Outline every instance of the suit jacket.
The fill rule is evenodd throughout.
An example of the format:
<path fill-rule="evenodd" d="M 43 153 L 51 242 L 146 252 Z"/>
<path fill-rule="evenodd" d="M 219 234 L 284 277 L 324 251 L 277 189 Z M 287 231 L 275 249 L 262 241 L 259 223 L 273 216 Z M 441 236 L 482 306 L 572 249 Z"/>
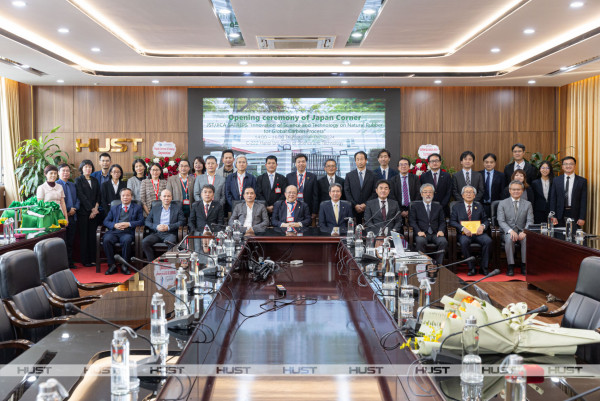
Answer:
<path fill-rule="evenodd" d="M 227 202 L 232 210 L 234 201 L 239 200 L 243 200 L 243 196 L 240 196 L 240 193 L 237 173 L 229 175 L 226 179 L 225 186 L 225 193 Z M 245 189 L 249 187 L 256 189 L 256 179 L 253 175 L 246 171 L 244 178 L 242 186 L 242 194 Z"/>
<path fill-rule="evenodd" d="M 360 182 L 357 168 L 348 173 L 347 172 L 344 184 L 344 190 L 345 198 L 351 203 L 352 207 L 361 204 L 365 204 L 370 200 L 376 197 L 375 190 L 375 185 L 377 181 L 376 175 L 373 171 L 366 169 L 362 189 L 360 186 Z"/>
<path fill-rule="evenodd" d="M 56 182 L 63 186 L 63 190 L 65 194 L 65 202 L 67 214 L 71 208 L 76 208 L 74 209 L 79 210 L 80 206 L 80 202 L 77 196 L 77 190 L 75 184 L 71 182 L 66 182 L 60 179 Z M 71 217 L 76 219 L 76 214 Z"/>
<path fill-rule="evenodd" d="M 173 200 L 182 201 L 183 199 L 183 193 L 184 193 L 180 177 L 177 174 L 176 176 L 172 176 L 167 179 L 167 189 L 172 192 Z M 195 198 L 194 194 L 195 186 L 195 177 L 188 174 L 187 179 L 187 191 L 190 202 L 190 205 L 201 198 Z"/>
<path fill-rule="evenodd" d="M 110 205 L 113 200 L 120 200 L 120 195 L 119 193 L 122 189 L 127 187 L 127 182 L 119 180 L 118 185 L 117 192 L 115 192 L 112 184 L 112 180 L 102 183 L 101 186 L 101 203 L 103 210 L 107 211 L 110 210 Z"/>
<path fill-rule="evenodd" d="M 306 172 L 305 180 L 304 184 L 303 198 L 297 198 L 301 200 L 308 206 L 310 214 L 317 214 L 319 205 L 318 199 L 319 194 L 317 184 L 317 177 L 314 173 Z M 286 175 L 287 183 L 289 185 L 293 185 L 298 187 L 297 173 L 298 172 L 294 171 Z"/>
<path fill-rule="evenodd" d="M 185 216 L 183 212 L 182 205 L 178 203 L 170 203 L 170 211 L 169 228 L 168 232 L 177 235 L 179 227 L 185 226 L 187 222 Z M 162 204 L 163 203 L 154 205 L 145 220 L 145 226 L 149 228 L 153 233 L 158 232 L 157 227 L 160 223 L 160 219 L 163 207 Z"/>
<path fill-rule="evenodd" d="M 367 202 L 365 212 L 364 218 L 367 230 L 377 233 L 381 229 L 388 227 L 392 230 L 399 232 L 401 232 L 402 226 L 402 219 L 400 215 L 400 206 L 396 201 L 388 197 L 386 201 L 386 220 L 384 221 L 380 208 L 379 198 L 373 199 Z"/>
<path fill-rule="evenodd" d="M 265 231 L 269 223 L 269 219 L 268 214 L 266 208 L 263 204 L 255 201 L 252 210 L 252 228 L 254 232 Z M 233 210 L 231 217 L 229 221 L 229 225 L 233 225 L 234 220 L 239 220 L 242 225 L 243 225 L 246 219 L 247 213 L 247 209 L 246 202 L 241 202 L 236 205 Z"/>
<path fill-rule="evenodd" d="M 538 178 L 538 172 L 537 168 L 532 165 L 528 162 L 524 160 L 524 166 L 523 170 L 525 170 L 527 183 L 530 184 L 536 179 Z M 504 171 L 506 186 L 510 183 L 512 175 L 514 171 L 514 161 L 511 163 L 506 165 Z"/>
<path fill-rule="evenodd" d="M 534 223 L 533 208 L 531 202 L 521 199 L 519 202 L 518 214 L 515 216 L 515 209 L 513 203 L 512 198 L 508 198 L 501 201 L 498 205 L 497 215 L 498 223 L 504 234 L 508 234 L 511 229 L 518 234 L 530 225 Z"/>
<path fill-rule="evenodd" d="M 534 197 L 533 208 L 534 206 L 534 212 L 543 212 L 547 215 L 550 211 L 550 200 L 553 184 L 553 180 L 550 181 L 550 185 L 548 193 L 548 199 L 546 199 L 544 195 L 543 189 L 542 178 L 532 181 L 531 187 L 533 191 Z"/>
<path fill-rule="evenodd" d="M 401 175 L 399 174 L 390 180 L 390 198 L 395 199 L 402 208 L 402 183 L 403 179 Z M 409 192 L 410 202 L 421 199 L 420 192 L 420 186 L 419 177 L 413 174 L 409 173 L 407 178 L 409 189 L 408 187 Z"/>
<path fill-rule="evenodd" d="M 431 226 L 432 234 L 437 234 L 438 231 L 446 232 L 446 223 L 443 208 L 438 202 L 433 201 L 431 204 L 429 217 L 428 217 L 425 204 L 423 201 L 416 201 L 411 203 L 409 213 L 409 224 L 413 229 L 415 235 L 419 232 L 423 232 L 427 233 L 429 226 Z"/>
<path fill-rule="evenodd" d="M 225 191 L 225 178 L 221 175 L 216 174 L 213 186 L 214 184 L 215 189 L 214 200 L 218 202 L 223 206 L 226 202 Z M 203 174 L 195 177 L 194 184 L 194 188 L 193 192 L 195 201 L 199 201 L 202 199 L 201 196 L 202 186 L 209 184 L 208 178 L 208 174 Z"/>
<path fill-rule="evenodd" d="M 437 187 L 435 187 L 435 192 L 434 196 L 433 201 L 438 202 L 445 210 L 449 204 L 452 191 L 452 178 L 450 174 L 440 169 L 438 173 L 437 180 Z M 423 173 L 420 177 L 420 184 L 422 185 L 426 183 L 434 184 L 433 174 L 430 170 Z"/>
<path fill-rule="evenodd" d="M 276 201 L 285 199 L 285 189 L 287 185 L 287 181 L 286 177 L 281 174 L 275 173 L 273 188 L 271 188 L 268 173 L 265 173 L 260 175 L 257 179 L 256 186 L 256 195 L 257 199 L 265 201 L 267 206 L 273 206 Z M 278 194 L 276 191 L 278 188 L 280 191 Z"/>
<path fill-rule="evenodd" d="M 525 196 L 526 200 L 533 204 L 532 205 L 533 207 L 534 203 L 535 195 L 531 186 L 527 187 L 529 188 L 526 188 L 522 196 L 522 197 Z M 503 189 L 501 200 L 506 199 L 510 197 L 510 192 L 508 186 Z"/>
<path fill-rule="evenodd" d="M 135 231 L 135 227 L 141 226 L 144 224 L 143 211 L 142 206 L 133 202 L 129 206 L 128 210 L 129 218 L 129 222 L 131 226 L 124 230 L 132 233 Z M 119 222 L 119 218 L 122 208 L 122 204 L 118 204 L 110 208 L 108 215 L 104 218 L 103 225 L 110 230 L 114 230 L 114 225 Z"/>
<path fill-rule="evenodd" d="M 201 200 L 196 202 L 192 205 L 188 222 L 190 233 L 194 233 L 203 230 L 206 225 L 213 225 L 211 224 L 224 225 L 224 220 L 223 208 L 220 203 L 214 200 L 211 203 L 208 211 L 208 215 L 205 214 L 204 207 L 204 202 Z"/>
<path fill-rule="evenodd" d="M 495 170 L 492 177 L 491 192 L 491 199 L 490 203 L 494 201 L 503 199 L 503 190 L 508 184 L 506 183 L 504 174 L 499 171 Z M 487 172 L 485 169 L 478 172 L 483 176 L 484 188 L 484 195 L 481 202 L 486 202 L 490 194 L 488 188 L 485 183 Z"/>
<path fill-rule="evenodd" d="M 464 201 L 458 201 L 452 208 L 451 213 L 450 226 L 456 228 L 458 235 L 462 235 L 462 229 L 463 227 L 460 222 L 469 220 L 467 212 Z M 490 226 L 490 221 L 488 217 L 482 204 L 478 202 L 474 201 L 472 205 L 472 214 L 471 221 L 475 221 L 479 220 L 484 225 L 486 231 Z"/>
<path fill-rule="evenodd" d="M 347 218 L 351 218 L 353 215 L 352 210 L 352 206 L 349 201 L 340 200 L 338 206 L 338 221 L 336 222 L 332 201 L 327 199 L 320 204 L 319 213 L 319 227 L 322 231 L 331 232 L 334 227 L 339 227 L 342 233 L 347 231 Z"/>
<path fill-rule="evenodd" d="M 579 175 L 574 175 L 575 179 L 569 184 L 573 185 L 571 201 L 572 215 L 575 220 L 585 220 L 587 211 L 587 180 Z M 553 180 L 553 184 L 550 190 L 550 210 L 555 212 L 555 217 L 559 219 L 563 218 L 565 205 L 565 193 L 564 189 L 565 185 L 565 179 L 563 174 Z"/>
<path fill-rule="evenodd" d="M 325 176 L 318 179 L 319 204 L 319 206 L 323 202 L 331 199 L 329 195 L 329 189 L 330 185 L 329 182 L 329 178 L 326 174 Z M 336 175 L 333 182 L 340 184 L 342 187 L 342 199 L 345 199 L 344 192 L 343 187 L 344 189 L 344 179 Z"/>
<path fill-rule="evenodd" d="M 391 179 L 399 174 L 399 172 L 395 169 L 388 166 L 388 175 L 387 180 L 391 180 Z M 376 180 L 383 179 L 384 179 L 383 174 L 381 167 L 376 168 L 378 169 L 373 170 L 376 176 Z"/>
<path fill-rule="evenodd" d="M 464 174 L 462 169 L 455 173 L 452 177 L 452 190 L 454 198 L 457 201 L 462 202 L 463 200 L 461 193 L 462 188 L 466 185 Z M 474 200 L 477 202 L 481 202 L 483 198 L 485 190 L 484 186 L 484 182 L 483 178 L 480 173 L 471 169 L 471 178 L 470 176 L 471 186 L 476 187 L 477 193 Z"/>
<path fill-rule="evenodd" d="M 76 188 L 77 196 L 80 201 L 80 207 L 78 210 L 78 214 L 89 216 L 96 203 L 99 204 L 101 203 L 101 195 L 100 186 L 97 180 L 93 177 L 91 177 L 91 187 L 83 175 L 82 175 L 75 179 L 75 184 Z"/>
<path fill-rule="evenodd" d="M 303 227 L 308 227 L 311 225 L 312 221 L 311 213 L 307 204 L 301 201 L 297 201 L 297 204 L 294 211 L 294 222 L 301 222 Z M 277 201 L 274 205 L 274 209 L 272 217 L 272 225 L 275 227 L 280 227 L 282 223 L 287 223 L 287 206 L 286 202 L 282 200 L 283 201 Z"/>

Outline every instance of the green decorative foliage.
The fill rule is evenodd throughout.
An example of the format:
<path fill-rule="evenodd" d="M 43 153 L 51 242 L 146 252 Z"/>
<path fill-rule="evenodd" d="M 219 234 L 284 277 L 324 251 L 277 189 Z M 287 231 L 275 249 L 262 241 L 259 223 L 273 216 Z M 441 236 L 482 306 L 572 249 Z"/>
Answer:
<path fill-rule="evenodd" d="M 559 154 L 562 152 L 560 151 L 555 154 L 549 154 L 545 156 L 540 152 L 536 152 L 532 153 L 530 158 L 528 161 L 539 170 L 542 162 L 547 161 L 551 163 L 554 175 L 558 175 L 561 171 L 561 161 L 559 158 Z M 568 147 L 573 149 L 573 146 Z"/>

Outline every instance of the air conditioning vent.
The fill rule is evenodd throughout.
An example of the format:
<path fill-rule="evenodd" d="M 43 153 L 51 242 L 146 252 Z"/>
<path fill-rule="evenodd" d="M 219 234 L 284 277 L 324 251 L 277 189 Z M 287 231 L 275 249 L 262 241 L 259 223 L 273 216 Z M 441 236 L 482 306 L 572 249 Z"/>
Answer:
<path fill-rule="evenodd" d="M 301 50 L 324 49 L 332 49 L 335 41 L 335 36 L 300 37 L 267 37 L 262 36 L 257 37 L 259 49 L 264 50 Z"/>

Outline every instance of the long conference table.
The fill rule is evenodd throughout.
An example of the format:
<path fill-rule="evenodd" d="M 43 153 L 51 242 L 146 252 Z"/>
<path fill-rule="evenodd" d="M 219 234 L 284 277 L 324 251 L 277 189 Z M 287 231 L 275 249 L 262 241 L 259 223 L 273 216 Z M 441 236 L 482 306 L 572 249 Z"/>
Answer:
<path fill-rule="evenodd" d="M 310 230 L 291 236 L 280 230 L 271 230 L 258 236 L 248 238 L 245 246 L 227 267 L 231 273 L 220 279 L 207 279 L 206 285 L 219 289 L 205 300 L 206 309 L 198 327 L 186 336 L 170 336 L 169 351 L 172 373 L 195 367 L 202 373 L 183 375 L 167 375 L 166 381 L 156 384 L 142 382 L 136 399 L 185 400 L 306 400 L 409 400 L 424 399 L 443 400 L 457 398 L 457 381 L 442 381 L 425 373 L 427 369 L 409 348 L 386 350 L 379 344 L 383 335 L 397 328 L 397 318 L 388 309 L 378 288 L 377 277 L 368 278 L 341 239 Z M 0 400 L 35 400 L 38 384 L 53 376 L 69 391 L 72 400 L 110 400 L 110 377 L 90 375 L 72 367 L 110 367 L 110 343 L 114 328 L 78 313 L 0 371 Z M 174 311 L 174 298 L 147 279 L 137 275 L 87 308 L 86 312 L 102 317 L 120 325 L 127 325 L 148 336 L 150 301 L 156 291 L 163 293 L 169 315 Z M 421 273 L 410 278 L 410 284 L 416 285 L 427 275 L 433 281 L 431 296 L 432 301 L 465 284 L 447 268 L 435 273 Z M 265 281 L 253 281 L 247 261 L 267 256 L 278 263 L 281 268 Z M 531 400 L 565 399 L 568 392 L 551 380 L 538 385 Z M 167 287 L 172 287 L 176 271 L 170 268 L 147 264 L 142 272 Z M 149 345 L 138 338 L 131 341 L 132 356 L 140 358 L 149 354 Z M 411 366 L 414 373 L 407 375 L 380 375 L 376 373 L 392 366 Z M 595 380 L 570 380 L 570 391 L 582 392 L 598 384 Z M 278 309 L 267 311 L 278 297 L 275 289 L 277 284 L 285 286 L 287 292 L 284 298 L 277 300 Z M 426 262 L 409 264 L 410 271 L 415 272 L 426 267 Z M 22 366 L 43 365 L 46 370 L 24 371 Z M 473 285 L 472 293 L 484 298 L 488 295 Z M 387 344 L 406 340 L 397 333 Z M 292 260 L 301 260 L 302 264 L 290 265 Z M 65 375 L 63 367 L 71 368 Z M 185 241 L 191 247 L 194 241 Z"/>

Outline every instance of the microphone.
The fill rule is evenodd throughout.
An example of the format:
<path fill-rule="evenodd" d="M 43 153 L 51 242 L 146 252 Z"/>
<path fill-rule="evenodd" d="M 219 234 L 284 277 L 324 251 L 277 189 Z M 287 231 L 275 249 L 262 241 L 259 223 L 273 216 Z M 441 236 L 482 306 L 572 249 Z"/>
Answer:
<path fill-rule="evenodd" d="M 587 391 L 569 398 L 564 401 L 571 401 L 582 400 L 584 396 L 585 396 L 600 390 L 600 386 L 591 389 Z"/>
<path fill-rule="evenodd" d="M 362 224 L 364 228 L 365 227 L 366 227 L 369 222 L 378 214 L 376 213 L 381 213 L 381 212 L 383 208 L 384 207 L 380 207 L 380 209 L 375 213 L 366 221 Z M 387 202 L 387 199 L 386 200 Z"/>
<path fill-rule="evenodd" d="M 218 259 L 211 255 L 198 250 L 192 250 L 183 246 L 184 245 L 178 245 L 169 241 L 164 241 L 169 245 L 174 246 L 178 246 L 179 248 L 193 253 L 194 252 L 205 256 L 213 260 L 215 266 L 218 266 Z M 205 267 L 205 268 L 199 270 L 202 270 L 205 276 L 217 277 L 217 268 L 209 268 Z M 140 259 L 135 258 L 138 260 Z"/>
<path fill-rule="evenodd" d="M 435 271 L 445 267 L 449 267 L 458 264 L 471 261 L 477 259 L 473 256 L 472 256 L 468 258 L 467 259 L 452 263 L 446 265 L 442 265 L 437 267 L 428 269 L 421 272 L 417 272 L 412 274 L 408 276 L 408 278 L 412 277 L 421 273 L 427 273 L 425 272 Z"/>

